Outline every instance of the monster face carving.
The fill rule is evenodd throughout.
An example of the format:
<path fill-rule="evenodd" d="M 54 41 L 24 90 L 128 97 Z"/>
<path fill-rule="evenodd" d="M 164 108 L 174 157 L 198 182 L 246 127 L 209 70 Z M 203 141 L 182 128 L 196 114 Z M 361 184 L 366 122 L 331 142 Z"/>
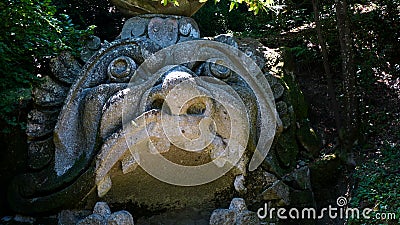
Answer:
<path fill-rule="evenodd" d="M 245 175 L 260 134 L 265 138 L 261 151 L 257 150 L 253 161 L 260 163 L 271 145 L 276 127 L 276 116 L 271 91 L 268 84 L 255 63 L 247 56 L 238 54 L 238 50 L 225 44 L 207 41 L 184 42 L 164 49 L 149 57 L 141 64 L 143 48 L 150 45 L 139 41 L 124 43 L 124 49 L 132 49 L 124 55 L 111 58 L 103 56 L 96 60 L 96 64 L 103 65 L 108 71 L 101 76 L 98 66 L 89 67 L 93 71 L 85 75 L 88 80 L 81 79 L 81 83 L 70 94 L 55 131 L 57 139 L 55 168 L 59 177 L 68 171 L 79 158 L 96 154 L 95 177 L 98 196 L 103 197 L 112 187 L 112 168 L 121 165 L 122 173 L 129 176 L 138 166 L 152 176 L 166 183 L 181 186 L 195 186 L 209 183 L 228 173 L 235 177 Z M 71 136 L 80 137 L 82 143 L 69 141 Z M 86 83 L 94 86 L 87 88 L 81 88 Z M 71 109 L 82 110 L 82 114 Z M 129 83 L 123 83 L 126 79 L 130 79 Z M 263 107 L 257 102 L 264 102 Z M 93 81 L 99 82 L 96 86 Z"/>
<path fill-rule="evenodd" d="M 14 208 L 21 211 L 44 212 L 80 202 L 88 196 L 102 198 L 111 203 L 131 201 L 156 207 L 177 204 L 199 204 L 214 198 L 219 192 L 230 189 L 246 193 L 245 179 L 249 172 L 255 170 L 264 161 L 277 130 L 282 131 L 282 123 L 277 114 L 274 101 L 283 95 L 272 92 L 267 79 L 274 81 L 268 73 L 264 75 L 260 69 L 265 62 L 248 53 L 241 52 L 235 40 L 228 36 L 219 36 L 212 40 L 197 40 L 199 36 L 197 25 L 189 18 L 175 16 L 171 18 L 145 16 L 130 19 L 124 27 L 119 40 L 104 44 L 86 63 L 79 76 L 70 88 L 56 123 L 50 145 L 46 142 L 55 157 L 41 171 L 21 176 L 14 182 L 11 196 L 17 204 Z M 186 196 L 196 193 L 197 199 L 192 201 Z M 72 195 L 77 197 L 67 201 L 58 201 Z M 157 33 L 160 29 L 172 34 L 162 35 Z M 282 87 L 275 79 L 273 89 Z M 35 146 L 41 144 L 41 140 L 34 142 Z"/>

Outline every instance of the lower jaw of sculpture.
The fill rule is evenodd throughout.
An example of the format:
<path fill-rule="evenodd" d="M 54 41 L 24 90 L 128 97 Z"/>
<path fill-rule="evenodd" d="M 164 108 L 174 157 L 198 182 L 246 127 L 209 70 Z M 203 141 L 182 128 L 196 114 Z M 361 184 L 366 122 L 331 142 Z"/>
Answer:
<path fill-rule="evenodd" d="M 232 171 L 212 182 L 202 185 L 189 187 L 187 186 L 178 186 L 166 183 L 150 175 L 142 168 L 138 166 L 135 170 L 125 175 L 117 164 L 110 172 L 112 183 L 112 188 L 101 199 L 111 204 L 120 203 L 132 203 L 148 210 L 153 211 L 157 211 L 166 208 L 170 209 L 194 206 L 200 207 L 203 205 L 210 205 L 209 203 L 214 201 L 219 194 L 226 192 L 232 192 L 236 173 Z M 162 155 L 166 158 L 171 159 L 180 156 L 186 156 L 192 158 L 198 158 L 198 162 L 190 161 L 181 161 L 178 163 L 185 165 L 198 165 L 203 163 L 209 161 L 209 157 L 204 154 L 196 153 L 188 153 L 175 147 L 171 147 L 170 151 Z"/>
<path fill-rule="evenodd" d="M 219 193 L 233 190 L 235 177 L 240 174 L 244 174 L 244 170 L 239 164 L 231 165 L 229 156 L 224 151 L 227 147 L 221 137 L 216 135 L 212 143 L 206 148 L 199 151 L 187 151 L 174 145 L 162 134 L 158 133 L 161 125 L 160 118 L 161 113 L 157 110 L 151 110 L 143 114 L 134 120 L 133 125 L 126 129 L 124 135 L 115 135 L 119 140 L 112 139 L 109 143 L 105 143 L 99 154 L 101 160 L 97 160 L 96 175 L 97 194 L 105 201 L 111 204 L 129 202 L 145 207 L 149 210 L 154 211 L 164 208 L 177 208 L 191 206 L 201 206 L 214 200 Z M 158 165 L 167 161 L 176 165 L 192 168 L 206 164 L 211 164 L 216 168 L 228 167 L 227 173 L 210 181 L 200 185 L 191 186 L 187 185 L 177 185 L 172 182 L 165 182 L 164 178 L 170 176 L 174 180 L 201 180 L 191 178 L 189 173 L 181 173 L 166 166 Z M 178 117 L 191 121 L 191 123 L 186 124 L 184 130 L 197 130 L 202 117 L 188 115 Z M 154 155 L 162 157 L 164 161 L 157 161 L 144 166 L 137 160 L 152 161 L 150 158 L 142 159 Z M 135 148 L 149 153 L 143 156 L 135 152 Z M 131 141 L 136 144 L 127 148 L 125 144 Z M 151 170 L 159 172 L 160 177 L 151 173 Z M 204 179 L 208 176 L 215 174 L 204 174 Z M 115 158 L 107 158 L 108 154 Z M 155 168 L 149 169 L 149 165 Z M 119 157 L 118 161 L 115 156 Z"/>

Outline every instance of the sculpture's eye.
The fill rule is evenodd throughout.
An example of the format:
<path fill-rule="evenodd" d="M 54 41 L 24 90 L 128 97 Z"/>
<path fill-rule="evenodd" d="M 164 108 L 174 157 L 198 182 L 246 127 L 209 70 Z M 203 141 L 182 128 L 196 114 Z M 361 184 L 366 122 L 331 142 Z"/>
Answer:
<path fill-rule="evenodd" d="M 135 70 L 136 70 L 137 66 L 134 60 L 131 58 L 125 56 L 121 56 L 113 60 L 109 65 L 107 71 L 109 77 L 111 82 L 128 82 L 131 76 Z"/>
<path fill-rule="evenodd" d="M 224 66 L 217 63 L 210 63 L 208 64 L 209 70 L 213 76 L 220 79 L 224 79 L 228 78 L 231 74 L 231 70 L 228 68 Z"/>

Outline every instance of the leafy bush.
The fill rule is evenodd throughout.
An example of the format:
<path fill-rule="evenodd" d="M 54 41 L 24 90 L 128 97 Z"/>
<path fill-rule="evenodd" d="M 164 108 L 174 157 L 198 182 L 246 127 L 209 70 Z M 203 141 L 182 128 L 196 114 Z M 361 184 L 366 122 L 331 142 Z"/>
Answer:
<path fill-rule="evenodd" d="M 15 126 L 24 124 L 14 114 L 19 102 L 30 97 L 30 89 L 35 82 L 38 81 L 37 75 L 45 66 L 44 61 L 62 51 L 66 50 L 79 52 L 79 42 L 82 38 L 91 34 L 94 27 L 91 27 L 86 30 L 79 30 L 72 22 L 68 15 L 57 13 L 56 7 L 52 5 L 51 0 L 5 0 L 0 3 L 0 16 L 3 20 L 0 24 L 0 30 L 2 30 L 0 37 L 0 69 L 1 73 L 0 92 L 0 119 L 2 124 Z M 5 126 L 2 131 L 8 131 Z"/>
<path fill-rule="evenodd" d="M 367 207 L 374 210 L 370 213 L 371 219 L 358 218 L 360 219 L 353 218 L 349 222 L 349 224 L 396 224 L 400 223 L 400 202 L 398 201 L 400 198 L 400 193 L 398 189 L 400 184 L 398 161 L 400 157 L 400 148 L 386 143 L 383 147 L 372 154 L 364 153 L 364 157 L 368 160 L 365 163 L 357 167 L 354 176 L 358 184 L 356 188 L 353 192 L 353 197 L 350 202 L 351 207 L 362 209 Z M 376 218 L 377 213 L 392 213 L 396 214 L 396 219 L 387 220 Z"/>
<path fill-rule="evenodd" d="M 62 12 L 69 15 L 73 23 L 82 27 L 88 27 L 94 24 L 96 25 L 96 29 L 94 34 L 104 40 L 112 41 L 119 35 L 123 25 L 126 18 L 116 8 L 109 0 L 53 0 L 53 4 L 57 7 L 57 11 Z"/>

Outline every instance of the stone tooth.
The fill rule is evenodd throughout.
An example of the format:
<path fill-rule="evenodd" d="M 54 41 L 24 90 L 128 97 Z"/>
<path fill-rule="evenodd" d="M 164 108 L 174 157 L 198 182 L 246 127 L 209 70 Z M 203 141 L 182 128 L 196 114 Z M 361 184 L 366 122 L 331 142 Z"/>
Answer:
<path fill-rule="evenodd" d="M 112 181 L 110 177 L 111 176 L 105 176 L 97 185 L 98 196 L 101 197 L 105 196 L 111 188 L 112 186 Z"/>
<path fill-rule="evenodd" d="M 234 183 L 234 187 L 237 192 L 242 193 L 246 193 L 247 191 L 247 189 L 245 185 L 245 179 L 243 175 L 242 174 L 237 176 L 236 177 Z"/>
<path fill-rule="evenodd" d="M 135 159 L 133 155 L 129 153 L 121 160 L 122 171 L 124 175 L 125 174 L 129 173 L 133 171 L 137 168 L 138 164 Z"/>

